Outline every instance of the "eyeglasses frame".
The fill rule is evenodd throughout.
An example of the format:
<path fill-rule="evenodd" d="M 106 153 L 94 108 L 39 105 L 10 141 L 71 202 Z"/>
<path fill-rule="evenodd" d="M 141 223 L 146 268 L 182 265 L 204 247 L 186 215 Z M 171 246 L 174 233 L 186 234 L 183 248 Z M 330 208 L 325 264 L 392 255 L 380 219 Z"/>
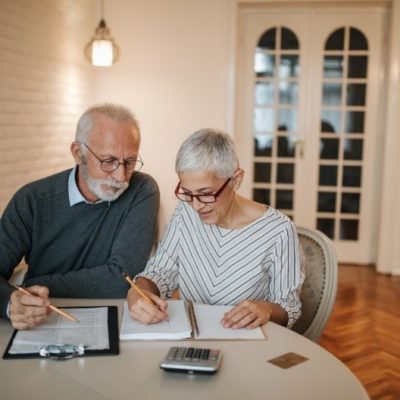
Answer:
<path fill-rule="evenodd" d="M 195 197 L 199 202 L 200 202 L 204 204 L 215 203 L 220 195 L 227 186 L 230 181 L 231 181 L 232 177 L 229 177 L 221 187 L 220 189 L 213 193 L 209 193 L 196 195 L 187 193 L 181 193 L 179 192 L 180 186 L 180 180 L 178 183 L 175 190 L 175 194 L 178 199 L 182 201 L 191 203 Z M 199 199 L 201 198 L 198 197 L 203 197 L 206 196 L 213 196 L 214 200 L 209 202 L 205 202 Z M 190 200 L 185 200 L 181 199 L 178 195 L 181 194 L 187 196 L 191 198 Z"/>
<path fill-rule="evenodd" d="M 116 171 L 119 167 L 122 164 L 127 172 L 127 159 L 122 162 L 120 162 L 118 158 L 113 157 L 109 157 L 104 159 L 99 158 L 96 154 L 87 144 L 83 142 L 78 142 L 82 145 L 86 147 L 89 151 L 100 163 L 100 164 L 102 171 L 110 173 Z M 137 154 L 138 158 L 136 158 L 135 163 L 135 168 L 131 171 L 140 171 L 144 164 L 140 156 L 140 154 Z M 114 164 L 115 168 L 114 169 L 109 171 L 104 169 L 103 167 L 103 163 L 108 160 L 114 160 Z M 141 166 L 137 169 L 135 169 L 138 162 Z"/>

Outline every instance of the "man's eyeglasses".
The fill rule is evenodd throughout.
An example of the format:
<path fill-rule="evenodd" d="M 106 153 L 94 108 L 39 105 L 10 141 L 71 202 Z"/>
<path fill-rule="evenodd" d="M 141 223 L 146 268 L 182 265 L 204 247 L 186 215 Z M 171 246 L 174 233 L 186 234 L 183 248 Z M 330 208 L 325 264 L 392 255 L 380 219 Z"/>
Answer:
<path fill-rule="evenodd" d="M 212 203 L 216 202 L 218 197 L 223 191 L 225 189 L 229 182 L 232 178 L 228 178 L 227 180 L 222 186 L 219 190 L 213 193 L 209 193 L 196 195 L 189 193 L 184 192 L 180 192 L 180 182 L 178 182 L 178 184 L 175 190 L 175 194 L 179 200 L 187 202 L 193 202 L 194 197 L 195 198 L 200 202 L 205 203 Z"/>
<path fill-rule="evenodd" d="M 129 158 L 121 162 L 115 157 L 104 158 L 106 159 L 100 159 L 90 148 L 86 143 L 80 141 L 80 144 L 84 145 L 95 158 L 99 161 L 101 165 L 101 169 L 105 172 L 112 172 L 116 170 L 120 165 L 124 166 L 126 173 L 131 173 L 134 171 L 139 171 L 144 164 L 140 157 L 139 153 L 136 158 Z"/>

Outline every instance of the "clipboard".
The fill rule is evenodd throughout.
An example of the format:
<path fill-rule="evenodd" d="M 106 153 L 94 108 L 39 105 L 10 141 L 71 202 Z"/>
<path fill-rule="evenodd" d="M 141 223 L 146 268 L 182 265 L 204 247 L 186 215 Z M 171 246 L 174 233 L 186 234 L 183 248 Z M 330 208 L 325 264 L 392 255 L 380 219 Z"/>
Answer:
<path fill-rule="evenodd" d="M 90 349 L 90 344 L 80 345 L 69 345 L 68 343 L 60 344 L 50 343 L 39 345 L 32 345 L 32 347 L 41 347 L 41 349 L 24 353 L 19 352 L 17 353 L 9 351 L 12 349 L 17 336 L 20 331 L 16 329 L 13 333 L 5 350 L 2 359 L 16 359 L 39 358 L 43 359 L 46 358 L 64 359 L 76 357 L 96 356 L 119 355 L 118 318 L 118 306 L 90 306 L 80 307 L 63 307 L 61 308 L 78 310 L 103 309 L 107 309 L 107 321 L 108 347 L 100 349 Z M 62 351 L 64 351 L 63 356 L 57 355 L 56 351 L 48 353 L 49 348 L 57 348 Z M 68 352 L 69 350 L 74 350 L 73 354 Z M 31 332 L 35 330 L 22 331 L 23 332 Z M 68 346 L 73 346 L 72 349 Z"/>

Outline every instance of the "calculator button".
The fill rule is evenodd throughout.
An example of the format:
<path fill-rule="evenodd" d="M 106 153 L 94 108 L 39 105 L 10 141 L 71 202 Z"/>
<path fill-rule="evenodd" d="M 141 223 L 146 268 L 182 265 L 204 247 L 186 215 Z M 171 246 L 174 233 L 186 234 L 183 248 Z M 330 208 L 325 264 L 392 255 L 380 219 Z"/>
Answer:
<path fill-rule="evenodd" d="M 209 358 L 210 350 L 208 349 L 201 349 L 203 350 L 200 357 L 203 360 L 207 360 Z"/>
<path fill-rule="evenodd" d="M 194 352 L 193 357 L 193 361 L 198 362 L 200 360 L 201 352 L 202 354 L 202 349 L 196 349 Z"/>
<path fill-rule="evenodd" d="M 178 360 L 182 360 L 185 355 L 186 349 L 187 348 L 178 348 L 178 349 L 175 355 L 175 359 Z"/>
<path fill-rule="evenodd" d="M 174 359 L 176 354 L 178 350 L 178 348 L 176 347 L 172 347 L 168 352 L 167 357 L 165 357 L 169 360 L 173 360 Z"/>
<path fill-rule="evenodd" d="M 194 353 L 194 348 L 188 348 L 184 356 L 184 358 L 186 361 L 190 361 L 192 359 L 193 351 Z"/>
<path fill-rule="evenodd" d="M 212 350 L 210 354 L 210 360 L 214 361 L 218 359 L 219 354 L 219 350 Z"/>

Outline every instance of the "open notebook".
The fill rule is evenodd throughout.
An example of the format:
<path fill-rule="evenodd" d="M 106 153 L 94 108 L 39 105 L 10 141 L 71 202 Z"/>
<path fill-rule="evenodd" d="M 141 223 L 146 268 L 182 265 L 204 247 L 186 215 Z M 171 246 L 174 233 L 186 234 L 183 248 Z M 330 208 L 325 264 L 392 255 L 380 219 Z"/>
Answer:
<path fill-rule="evenodd" d="M 137 321 L 132 319 L 129 313 L 126 301 L 124 305 L 122 323 L 120 333 L 120 340 L 130 340 L 134 339 L 147 340 L 176 340 L 190 338 L 208 340 L 247 339 L 266 339 L 261 328 L 251 329 L 238 329 L 224 328 L 220 322 L 225 312 L 232 308 L 232 306 L 193 304 L 193 308 L 188 307 L 184 300 L 172 300 L 168 302 L 168 310 L 169 320 L 154 324 L 148 325 L 144 325 Z M 196 334 L 193 324 L 193 314 L 197 322 L 199 334 Z"/>

